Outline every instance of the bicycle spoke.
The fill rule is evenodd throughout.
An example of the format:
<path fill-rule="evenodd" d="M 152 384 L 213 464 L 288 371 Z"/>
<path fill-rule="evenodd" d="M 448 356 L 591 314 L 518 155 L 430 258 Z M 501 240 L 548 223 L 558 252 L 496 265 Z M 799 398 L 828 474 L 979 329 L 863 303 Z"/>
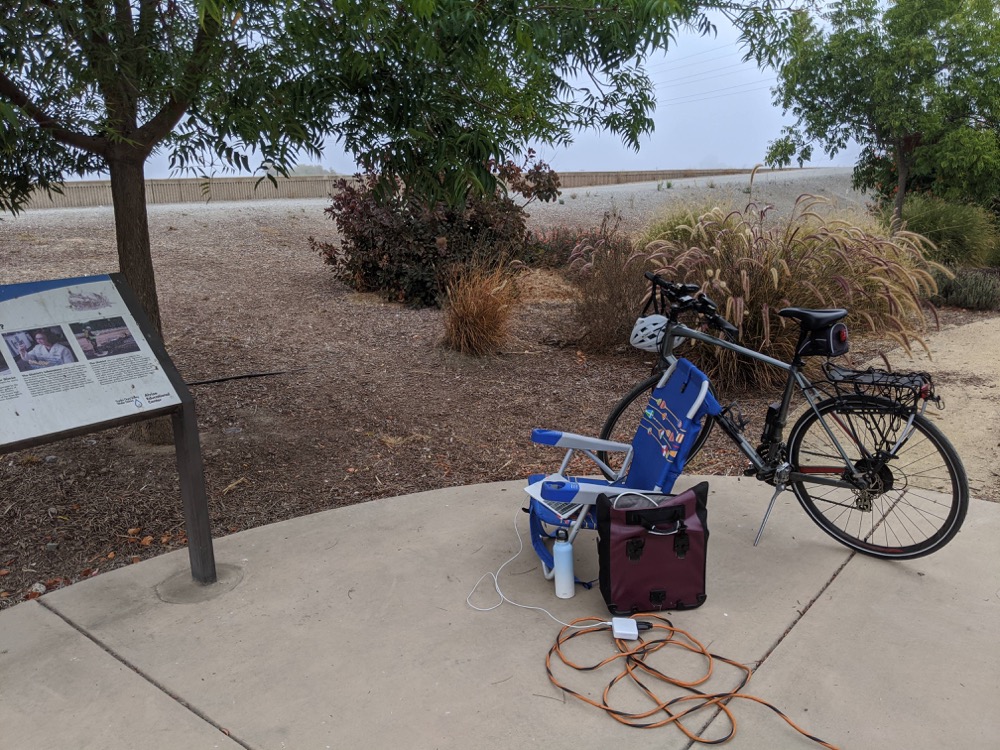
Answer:
<path fill-rule="evenodd" d="M 789 454 L 796 480 L 791 486 L 804 508 L 823 530 L 845 544 L 865 553 L 883 557 L 916 557 L 934 550 L 953 536 L 964 515 L 968 500 L 967 487 L 960 463 L 947 441 L 927 419 L 916 415 L 908 422 L 883 401 L 860 396 L 829 400 L 820 406 L 827 428 L 815 413 L 807 413 L 796 423 L 789 440 Z M 835 487 L 811 483 L 810 475 L 831 477 L 839 475 L 858 477 L 858 487 Z M 852 465 L 846 466 L 834 440 L 845 452 Z"/>

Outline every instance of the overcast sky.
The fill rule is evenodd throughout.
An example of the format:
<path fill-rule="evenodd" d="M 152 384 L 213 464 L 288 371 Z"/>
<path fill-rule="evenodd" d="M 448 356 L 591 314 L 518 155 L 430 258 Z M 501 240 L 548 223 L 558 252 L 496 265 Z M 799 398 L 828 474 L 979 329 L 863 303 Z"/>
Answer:
<path fill-rule="evenodd" d="M 665 53 L 658 53 L 646 67 L 656 87 L 655 132 L 643 139 L 638 153 L 628 149 L 614 136 L 590 131 L 576 134 L 574 144 L 562 149 L 539 148 L 539 156 L 558 171 L 606 171 L 655 169 L 748 168 L 762 161 L 769 142 L 779 136 L 782 126 L 794 121 L 771 103 L 775 76 L 774 70 L 759 70 L 753 62 L 743 63 L 735 29 L 720 18 L 717 36 L 700 37 L 693 32 L 680 32 L 675 44 Z M 345 175 L 356 172 L 354 160 L 331 140 L 322 159 L 322 165 Z M 830 161 L 818 148 L 812 166 L 854 166 L 858 149 L 851 148 Z M 170 177 L 167 155 L 155 155 L 147 163 L 146 178 Z"/>

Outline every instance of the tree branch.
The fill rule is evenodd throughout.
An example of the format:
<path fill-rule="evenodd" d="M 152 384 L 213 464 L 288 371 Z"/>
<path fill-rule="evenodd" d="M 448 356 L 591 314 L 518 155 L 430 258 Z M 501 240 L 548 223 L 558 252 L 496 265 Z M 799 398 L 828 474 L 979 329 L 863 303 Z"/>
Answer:
<path fill-rule="evenodd" d="M 153 30 L 155 19 L 155 13 L 158 4 L 156 0 L 141 0 L 137 28 L 136 38 L 139 44 L 143 45 L 147 44 Z"/>
<path fill-rule="evenodd" d="M 84 54 L 103 97 L 110 122 L 120 135 L 128 137 L 135 124 L 135 100 L 129 94 L 129 89 L 134 89 L 134 85 L 119 67 L 115 51 L 105 29 L 114 23 L 110 15 L 93 0 L 83 0 L 83 12 L 92 16 L 89 24 L 91 28 L 90 34 L 81 34 L 75 38 Z"/>
<path fill-rule="evenodd" d="M 206 73 L 205 67 L 212 51 L 212 44 L 217 41 L 221 25 L 206 15 L 204 25 L 200 27 L 193 46 L 191 56 L 186 65 L 177 84 L 171 92 L 167 102 L 158 113 L 137 131 L 136 140 L 145 147 L 150 149 L 163 138 L 170 133 L 190 106 L 194 94 Z"/>
<path fill-rule="evenodd" d="M 6 99 L 17 107 L 41 128 L 53 136 L 57 141 L 96 155 L 106 156 L 109 143 L 105 138 L 87 135 L 67 129 L 58 121 L 32 102 L 26 93 L 4 74 L 0 72 L 0 96 Z"/>

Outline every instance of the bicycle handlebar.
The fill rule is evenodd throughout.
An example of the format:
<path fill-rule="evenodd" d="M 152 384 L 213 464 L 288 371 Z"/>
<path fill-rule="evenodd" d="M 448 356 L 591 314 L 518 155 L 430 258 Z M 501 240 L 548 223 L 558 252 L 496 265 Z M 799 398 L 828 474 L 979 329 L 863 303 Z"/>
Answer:
<path fill-rule="evenodd" d="M 667 280 L 647 270 L 644 274 L 645 278 L 651 281 L 654 285 L 666 291 L 668 297 L 672 299 L 690 295 L 699 291 L 700 287 L 694 284 L 677 284 Z"/>
<path fill-rule="evenodd" d="M 738 343 L 738 328 L 728 321 L 718 313 L 718 305 L 709 297 L 700 290 L 700 286 L 693 284 L 678 284 L 665 279 L 647 270 L 644 275 L 653 285 L 655 294 L 656 287 L 663 290 L 670 301 L 672 310 L 678 312 L 692 309 L 706 318 L 710 328 L 723 332 L 728 340 L 734 343 Z"/>

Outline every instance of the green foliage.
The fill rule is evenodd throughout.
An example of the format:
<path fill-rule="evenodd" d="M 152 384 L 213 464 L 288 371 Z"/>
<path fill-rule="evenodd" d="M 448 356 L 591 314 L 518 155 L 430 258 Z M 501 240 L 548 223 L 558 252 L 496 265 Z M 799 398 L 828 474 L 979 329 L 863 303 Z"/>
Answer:
<path fill-rule="evenodd" d="M 1000 193 L 1000 27 L 1000 13 L 994 3 L 981 0 L 895 0 L 887 4 L 879 0 L 841 0 L 831 5 L 829 12 L 815 19 L 802 12 L 795 17 L 793 39 L 779 70 L 777 101 L 798 120 L 771 144 L 765 161 L 772 166 L 786 166 L 797 153 L 800 162 L 809 158 L 811 145 L 818 142 L 831 157 L 855 140 L 863 148 L 854 172 L 856 187 L 875 190 L 883 197 L 898 198 L 897 218 L 906 189 L 914 185 L 954 199 L 984 201 Z"/>
<path fill-rule="evenodd" d="M 142 185 L 144 164 L 151 152 L 168 151 L 173 169 L 204 175 L 235 170 L 252 171 L 271 181 L 287 173 L 303 153 L 316 158 L 326 135 L 336 136 L 369 172 L 379 175 L 378 191 L 389 202 L 400 189 L 461 211 L 470 192 L 493 195 L 496 178 L 489 165 L 521 151 L 527 142 L 566 143 L 578 128 L 595 127 L 613 132 L 634 148 L 652 127 L 653 87 L 643 67 L 649 53 L 666 48 L 680 27 L 712 32 L 707 10 L 720 7 L 741 30 L 750 55 L 769 60 L 785 30 L 777 0 L 712 0 L 542 1 L 401 0 L 397 2 L 292 3 L 275 0 L 92 0 L 88 2 L 7 1 L 0 19 L 0 210 L 18 211 L 34 189 L 53 190 L 66 175 L 109 172 L 117 217 L 119 264 L 157 326 L 159 320 Z"/>
<path fill-rule="evenodd" d="M 581 336 L 581 346 L 589 352 L 604 352 L 624 347 L 642 305 L 642 297 L 647 286 L 643 273 L 647 266 L 644 258 L 636 256 L 632 239 L 620 229 L 621 216 L 609 212 L 605 216 L 599 229 L 588 231 L 571 253 L 570 260 L 571 278 L 577 291 L 573 314 L 575 325 Z"/>
<path fill-rule="evenodd" d="M 689 226 L 679 227 L 682 237 L 653 241 L 645 250 L 646 258 L 668 279 L 699 284 L 719 304 L 724 316 L 739 327 L 741 344 L 786 361 L 792 357 L 799 325 L 776 314 L 780 309 L 791 306 L 819 308 L 844 307 L 851 311 L 847 321 L 853 328 L 892 338 L 909 350 L 913 341 L 923 344 L 920 334 L 925 328 L 922 304 L 936 289 L 923 254 L 925 245 L 918 236 L 903 232 L 890 239 L 872 234 L 862 228 L 840 220 L 826 220 L 812 211 L 811 199 L 800 199 L 796 212 L 786 221 L 771 222 L 766 210 L 750 204 L 744 212 L 708 211 Z M 778 384 L 785 376 L 772 368 L 746 361 L 720 349 L 700 346 L 692 357 L 709 373 L 734 388 Z"/>
<path fill-rule="evenodd" d="M 951 279 L 945 274 L 937 274 L 938 294 L 932 299 L 935 304 L 954 306 L 974 310 L 1000 310 L 1000 281 L 996 274 L 978 269 L 959 269 Z"/>
<path fill-rule="evenodd" d="M 994 265 L 1000 262 L 1000 232 L 994 215 L 980 206 L 950 202 L 927 194 L 911 193 L 906 196 L 903 211 L 903 217 L 905 229 L 928 238 L 934 246 L 927 250 L 928 256 L 940 263 L 950 266 L 965 266 Z M 890 218 L 888 210 L 883 210 L 883 218 L 888 226 Z"/>

